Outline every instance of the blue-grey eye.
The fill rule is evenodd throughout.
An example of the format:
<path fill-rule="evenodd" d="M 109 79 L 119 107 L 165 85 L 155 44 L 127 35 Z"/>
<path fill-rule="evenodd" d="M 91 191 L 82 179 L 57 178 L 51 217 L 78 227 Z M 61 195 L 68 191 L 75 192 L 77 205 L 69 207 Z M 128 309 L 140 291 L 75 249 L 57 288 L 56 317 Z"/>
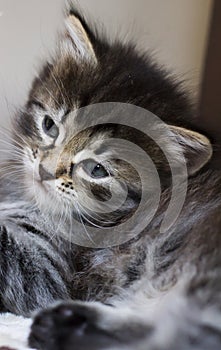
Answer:
<path fill-rule="evenodd" d="M 103 165 L 99 164 L 92 160 L 88 160 L 84 162 L 83 166 L 85 170 L 88 174 L 90 176 L 95 179 L 99 179 L 109 177 L 110 175 L 108 171 L 107 171 Z"/>
<path fill-rule="evenodd" d="M 57 138 L 59 134 L 59 130 L 53 119 L 50 116 L 46 115 L 43 120 L 42 124 L 44 132 L 50 137 L 55 139 Z"/>

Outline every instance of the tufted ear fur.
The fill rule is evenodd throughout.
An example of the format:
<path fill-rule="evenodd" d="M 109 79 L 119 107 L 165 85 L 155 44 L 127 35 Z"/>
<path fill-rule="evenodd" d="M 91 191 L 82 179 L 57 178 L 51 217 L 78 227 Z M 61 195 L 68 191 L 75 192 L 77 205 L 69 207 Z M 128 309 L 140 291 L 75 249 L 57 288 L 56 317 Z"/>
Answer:
<path fill-rule="evenodd" d="M 180 145 L 183 153 L 185 157 L 187 164 L 188 174 L 193 175 L 199 170 L 211 159 L 213 152 L 212 146 L 208 138 L 197 132 L 193 131 L 180 127 L 174 126 L 170 126 L 170 130 L 172 131 L 173 137 L 175 137 L 176 142 Z"/>
<path fill-rule="evenodd" d="M 97 60 L 93 45 L 89 37 L 89 33 L 87 33 L 87 26 L 84 21 L 77 13 L 70 11 L 68 15 L 65 20 L 65 29 L 64 38 L 62 42 L 61 49 L 62 51 L 74 56 L 76 60 L 83 62 L 87 62 L 97 64 Z"/>

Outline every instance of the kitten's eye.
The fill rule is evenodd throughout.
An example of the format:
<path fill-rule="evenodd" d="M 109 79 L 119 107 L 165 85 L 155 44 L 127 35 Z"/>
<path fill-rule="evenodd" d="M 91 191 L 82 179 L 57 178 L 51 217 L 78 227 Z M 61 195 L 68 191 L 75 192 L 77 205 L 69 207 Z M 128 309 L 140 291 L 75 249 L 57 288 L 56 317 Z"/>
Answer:
<path fill-rule="evenodd" d="M 50 116 L 46 115 L 43 120 L 42 126 L 45 133 L 52 138 L 57 138 L 59 133 L 59 130 L 52 118 Z"/>
<path fill-rule="evenodd" d="M 99 164 L 92 160 L 87 160 L 89 161 L 84 162 L 83 166 L 85 170 L 92 178 L 99 179 L 109 177 L 110 175 L 106 169 L 105 169 L 103 165 Z"/>

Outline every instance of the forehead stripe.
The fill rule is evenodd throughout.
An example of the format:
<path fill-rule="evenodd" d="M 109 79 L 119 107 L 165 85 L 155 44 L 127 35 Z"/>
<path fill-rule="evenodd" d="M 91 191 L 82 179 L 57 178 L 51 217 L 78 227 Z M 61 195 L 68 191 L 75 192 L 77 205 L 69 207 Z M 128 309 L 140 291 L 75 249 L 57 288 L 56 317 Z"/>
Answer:
<path fill-rule="evenodd" d="M 32 100 L 30 104 L 38 107 L 45 111 L 46 111 L 46 110 L 43 104 L 40 102 L 36 100 Z"/>

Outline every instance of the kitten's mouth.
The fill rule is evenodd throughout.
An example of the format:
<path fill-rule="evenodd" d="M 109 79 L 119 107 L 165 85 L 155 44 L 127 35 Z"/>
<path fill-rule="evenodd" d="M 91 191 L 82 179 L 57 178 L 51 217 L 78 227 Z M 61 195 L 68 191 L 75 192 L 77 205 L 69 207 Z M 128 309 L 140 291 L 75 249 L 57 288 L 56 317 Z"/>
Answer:
<path fill-rule="evenodd" d="M 46 181 L 40 181 L 40 186 L 47 192 L 51 192 L 53 191 L 54 193 L 55 189 L 55 184 L 53 180 L 48 181 L 48 180 Z"/>
<path fill-rule="evenodd" d="M 49 181 L 43 181 L 39 179 L 34 179 L 36 189 L 35 189 L 38 193 L 39 189 L 43 191 L 45 195 L 49 193 L 55 192 L 53 190 L 53 182 L 55 182 L 51 180 Z"/>

